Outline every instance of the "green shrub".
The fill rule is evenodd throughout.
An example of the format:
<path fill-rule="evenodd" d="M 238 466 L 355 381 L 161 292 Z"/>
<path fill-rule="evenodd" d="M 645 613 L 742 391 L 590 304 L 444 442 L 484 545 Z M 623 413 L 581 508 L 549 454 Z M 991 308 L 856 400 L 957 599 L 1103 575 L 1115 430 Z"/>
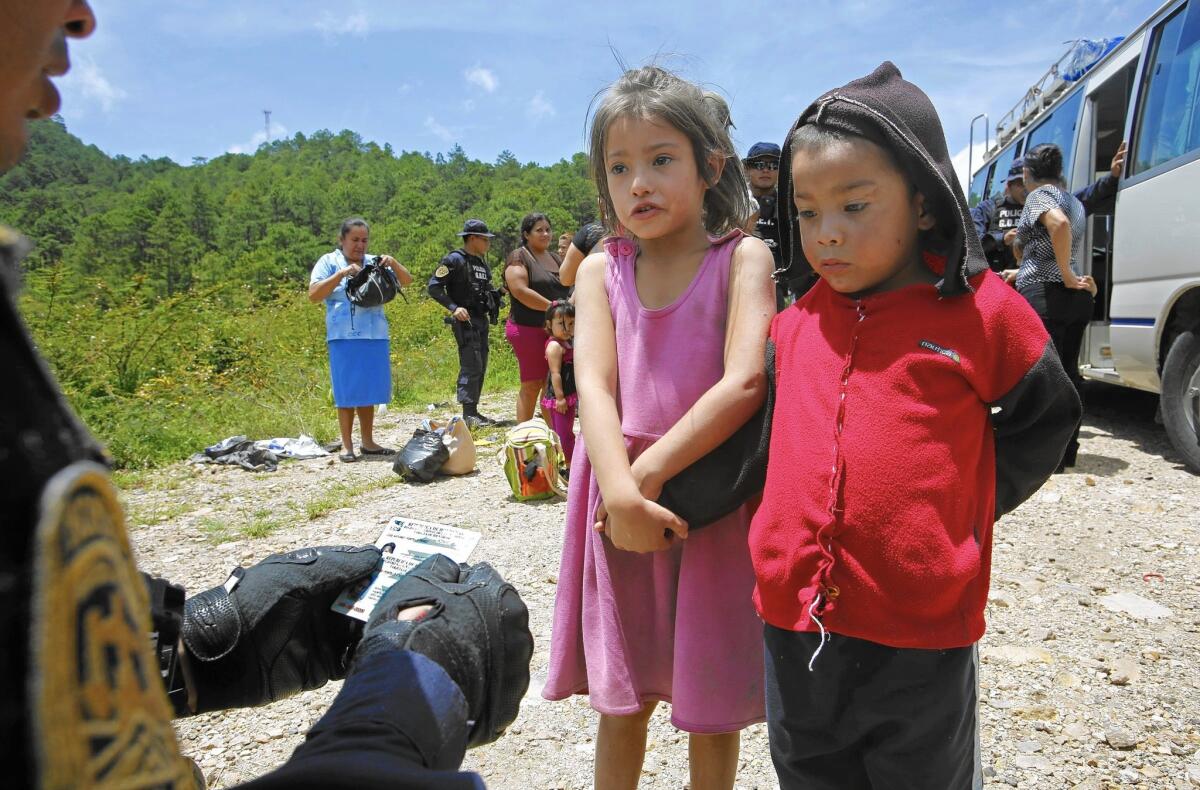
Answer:
<path fill-rule="evenodd" d="M 95 434 L 106 443 L 119 468 L 148 467 L 179 460 L 228 436 L 242 434 L 255 438 L 308 434 L 324 442 L 337 436 L 324 337 L 323 305 L 309 303 L 306 294 L 286 289 L 263 303 L 231 286 L 187 292 L 158 302 L 136 288 L 118 297 L 96 284 L 93 297 L 68 311 L 53 306 L 40 278 L 34 277 L 21 302 L 39 348 L 48 359 L 70 402 Z M 453 400 L 458 364 L 453 336 L 442 321 L 445 310 L 422 294 L 410 294 L 407 302 L 398 298 L 387 307 L 391 337 L 393 404 L 400 407 Z M 516 387 L 517 365 L 499 326 L 493 329 L 487 391 Z"/>

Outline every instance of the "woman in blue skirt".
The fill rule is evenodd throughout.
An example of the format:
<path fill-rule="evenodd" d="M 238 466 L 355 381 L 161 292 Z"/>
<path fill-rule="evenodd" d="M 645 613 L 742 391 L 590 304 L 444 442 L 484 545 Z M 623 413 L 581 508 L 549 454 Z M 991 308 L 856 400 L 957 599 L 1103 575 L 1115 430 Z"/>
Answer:
<path fill-rule="evenodd" d="M 362 454 L 367 455 L 391 455 L 394 450 L 378 445 L 372 435 L 375 404 L 387 404 L 391 398 L 391 386 L 388 326 L 383 306 L 367 308 L 352 305 L 345 292 L 345 280 L 360 271 L 367 260 L 366 252 L 369 235 L 369 225 L 362 218 L 350 218 L 341 224 L 338 248 L 316 261 L 310 278 L 309 299 L 313 302 L 324 301 L 326 309 L 326 333 L 334 401 L 337 408 L 343 451 L 339 458 L 344 462 L 356 461 L 352 436 L 354 417 L 358 415 Z M 402 287 L 414 280 L 407 269 L 390 256 L 382 255 L 368 259 L 391 268 Z"/>

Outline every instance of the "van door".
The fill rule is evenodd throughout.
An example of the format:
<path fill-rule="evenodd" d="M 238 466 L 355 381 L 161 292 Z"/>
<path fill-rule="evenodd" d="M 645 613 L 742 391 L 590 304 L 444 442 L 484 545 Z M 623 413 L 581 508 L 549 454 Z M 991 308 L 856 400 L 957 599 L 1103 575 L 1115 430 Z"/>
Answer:
<path fill-rule="evenodd" d="M 1122 141 L 1137 63 L 1136 52 L 1131 52 L 1128 62 L 1114 70 L 1110 67 L 1089 85 L 1073 182 L 1077 188 L 1096 183 L 1106 193 L 1112 186 L 1107 183 L 1097 183 L 1110 175 L 1112 159 Z M 1085 336 L 1082 364 L 1098 374 L 1108 374 L 1114 367 L 1109 335 L 1112 288 L 1112 246 L 1116 222 L 1116 196 L 1114 191 L 1112 197 L 1091 203 L 1084 246 L 1091 253 L 1085 257 L 1084 264 L 1095 279 L 1098 289 L 1092 321 Z"/>

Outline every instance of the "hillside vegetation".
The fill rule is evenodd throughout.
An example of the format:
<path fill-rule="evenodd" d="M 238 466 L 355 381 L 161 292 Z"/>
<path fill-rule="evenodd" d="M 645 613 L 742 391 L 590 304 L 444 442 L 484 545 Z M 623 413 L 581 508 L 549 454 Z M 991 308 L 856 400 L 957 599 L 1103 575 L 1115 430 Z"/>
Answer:
<path fill-rule="evenodd" d="M 520 218 L 533 209 L 549 215 L 555 233 L 573 231 L 594 214 L 595 196 L 582 154 L 549 166 L 519 163 L 506 152 L 493 164 L 470 159 L 458 146 L 446 155 L 397 151 L 364 141 L 352 132 L 303 134 L 262 146 L 254 155 L 229 155 L 183 167 L 171 161 L 112 157 L 74 138 L 58 119 L 33 124 L 29 151 L 21 165 L 0 178 L 0 222 L 18 228 L 37 244 L 26 262 L 21 310 L 71 402 L 124 467 L 150 466 L 180 458 L 227 435 L 282 436 L 307 432 L 325 440 L 337 433 L 328 382 L 322 307 L 307 302 L 307 277 L 316 258 L 332 249 L 341 220 L 359 214 L 371 223 L 371 252 L 394 254 L 418 279 L 387 310 L 391 326 L 394 398 L 400 404 L 450 400 L 457 368 L 455 345 L 441 320 L 445 312 L 424 294 L 423 284 L 443 254 L 455 245 L 464 218 L 482 217 L 497 234 L 490 256 L 498 280 L 501 256 L 517 244 Z M 516 367 L 500 331 L 495 331 L 487 388 L 516 385 Z"/>

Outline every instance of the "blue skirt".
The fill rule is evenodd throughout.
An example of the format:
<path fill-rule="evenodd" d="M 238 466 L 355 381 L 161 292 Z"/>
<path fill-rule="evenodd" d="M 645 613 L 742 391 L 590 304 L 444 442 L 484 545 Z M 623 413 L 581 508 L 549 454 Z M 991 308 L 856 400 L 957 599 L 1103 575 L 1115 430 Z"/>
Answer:
<path fill-rule="evenodd" d="M 373 340 L 327 340 L 334 403 L 339 408 L 350 408 L 390 403 L 391 397 L 391 385 L 389 343 L 387 339 Z"/>

